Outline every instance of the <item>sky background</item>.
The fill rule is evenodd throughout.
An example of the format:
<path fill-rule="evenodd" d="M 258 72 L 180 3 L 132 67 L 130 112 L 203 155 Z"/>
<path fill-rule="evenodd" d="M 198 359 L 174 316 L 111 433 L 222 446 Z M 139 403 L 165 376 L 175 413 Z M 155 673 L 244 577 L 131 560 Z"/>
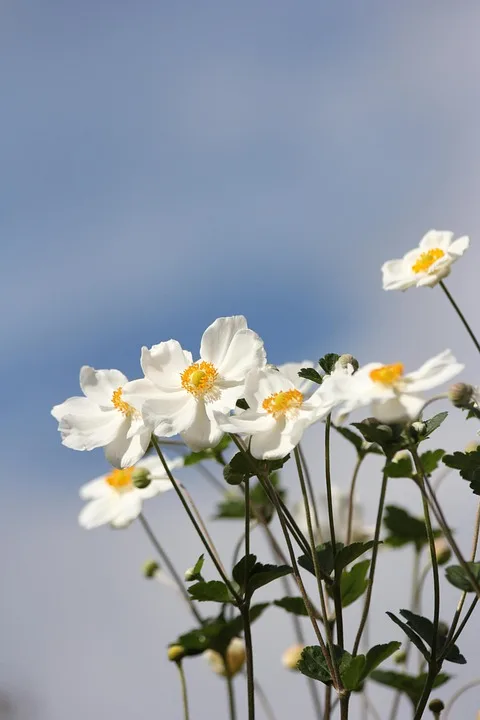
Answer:
<path fill-rule="evenodd" d="M 180 717 L 177 677 L 165 659 L 165 645 L 191 623 L 172 592 L 143 580 L 139 568 L 152 552 L 136 525 L 126 532 L 82 531 L 77 526 L 79 485 L 107 469 L 101 452 L 77 454 L 62 447 L 49 408 L 78 392 L 79 366 L 116 367 L 137 378 L 140 347 L 173 337 L 196 354 L 203 329 L 219 316 L 241 313 L 264 339 L 271 363 L 319 356 L 329 352 L 353 352 L 362 362 L 403 360 L 410 369 L 449 346 L 467 366 L 465 378 L 478 383 L 478 356 L 439 289 L 384 293 L 379 269 L 384 260 L 403 255 L 432 227 L 471 235 L 472 247 L 454 269 L 448 286 L 476 327 L 479 248 L 480 6 L 474 0 L 405 2 L 221 1 L 194 2 L 6 0 L 0 5 L 0 87 L 2 100 L 0 145 L 1 317 L 3 397 L 2 454 L 0 642 L 0 690 L 14 707 L 0 716 L 21 720 Z M 283 672 L 278 657 L 293 638 L 280 611 L 272 610 L 255 627 L 259 678 L 275 701 L 278 720 L 309 707 L 301 677 Z M 371 641 L 401 638 L 383 614 L 408 602 L 408 552 L 382 557 L 379 569 L 390 579 L 376 589 L 374 609 L 378 617 Z M 200 547 L 171 496 L 149 503 L 146 511 L 181 569 L 192 564 Z M 225 716 L 224 685 L 198 662 L 188 673 L 197 720 Z M 467 552 L 475 505 L 467 485 L 453 475 L 441 488 L 451 522 Z M 360 482 L 368 522 L 373 520 L 380 481 L 374 462 Z M 453 419 L 439 437 L 449 449 L 475 438 L 475 426 Z M 205 515 L 210 515 L 215 497 L 194 473 L 184 477 Z M 416 490 L 400 481 L 389 489 L 389 499 L 420 509 Z M 212 531 L 227 558 L 240 528 L 219 522 Z M 336 445 L 335 482 L 346 488 L 353 458 Z M 475 718 L 480 692 L 473 690 L 456 705 L 458 716 Z M 478 618 L 460 645 L 467 658 L 475 659 Z M 318 426 L 306 438 L 313 465 L 321 466 Z M 450 618 L 458 594 L 446 589 L 443 617 Z M 475 662 L 452 671 L 466 682 L 476 676 Z M 372 693 L 382 710 L 388 696 L 377 689 Z M 286 479 L 296 497 L 295 479 L 287 470 Z M 431 598 L 426 586 L 424 612 L 429 614 Z"/>

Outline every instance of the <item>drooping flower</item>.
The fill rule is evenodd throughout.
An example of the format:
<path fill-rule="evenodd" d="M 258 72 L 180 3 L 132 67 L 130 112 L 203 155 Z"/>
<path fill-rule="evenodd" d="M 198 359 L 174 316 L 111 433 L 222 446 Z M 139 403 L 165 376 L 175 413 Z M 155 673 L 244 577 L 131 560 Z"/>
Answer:
<path fill-rule="evenodd" d="M 392 423 L 416 420 L 426 402 L 420 393 L 434 388 L 450 380 L 464 369 L 464 365 L 458 363 L 450 350 L 446 350 L 423 364 L 417 371 L 405 374 L 403 364 L 399 362 L 393 364 L 369 363 L 347 378 L 342 379 L 331 387 L 331 392 L 341 406 L 342 418 L 357 408 L 371 405 L 371 415 L 381 422 Z"/>
<path fill-rule="evenodd" d="M 80 497 L 88 502 L 81 511 L 79 515 L 79 522 L 82 527 L 90 529 L 106 524 L 110 524 L 118 528 L 124 527 L 131 523 L 141 513 L 143 501 L 174 488 L 157 456 L 144 457 L 137 465 L 121 469 L 115 468 L 109 473 L 96 478 L 80 487 Z M 140 489 L 134 484 L 134 473 L 139 470 L 148 471 L 150 481 L 147 487 Z M 182 458 L 167 462 L 171 470 L 183 464 Z"/>
<path fill-rule="evenodd" d="M 428 286 L 432 287 L 449 274 L 453 263 L 460 258 L 469 247 L 469 238 L 465 235 L 453 241 L 454 233 L 447 231 L 430 230 L 421 240 L 418 248 L 410 251 L 401 259 L 397 259 L 386 262 L 382 267 L 383 281 L 383 289 L 388 290 L 405 290 L 414 286 Z"/>
<path fill-rule="evenodd" d="M 216 413 L 219 426 L 225 431 L 251 436 L 250 449 L 253 456 L 258 459 L 278 459 L 286 456 L 299 443 L 303 433 L 308 426 L 326 416 L 331 409 L 331 405 L 326 405 L 320 391 L 321 387 L 309 398 L 305 398 L 301 391 L 297 389 L 291 381 L 275 368 L 266 368 L 249 371 L 245 385 L 244 397 L 250 408 L 230 416 L 224 413 Z"/>
<path fill-rule="evenodd" d="M 70 448 L 81 451 L 104 447 L 107 460 L 115 467 L 123 468 L 133 466 L 145 453 L 150 441 L 151 431 L 145 425 L 139 412 L 124 399 L 123 390 L 128 381 L 125 375 L 117 370 L 97 370 L 88 366 L 83 366 L 80 371 L 80 385 L 85 397 L 71 397 L 61 404 L 54 406 L 51 412 L 57 421 L 63 444 Z"/>
<path fill-rule="evenodd" d="M 130 383 L 124 388 L 125 399 L 142 413 L 144 420 L 157 435 L 167 437 L 179 434 L 191 449 L 195 451 L 218 445 L 223 433 L 215 419 L 215 411 L 226 412 L 235 407 L 236 401 L 242 396 L 247 372 L 253 367 L 263 367 L 265 363 L 265 352 L 262 339 L 248 327 L 244 316 L 221 317 L 207 328 L 202 338 L 199 359 L 194 363 L 191 353 L 183 350 L 178 341 L 172 340 L 155 345 L 151 349 L 142 348 L 141 363 L 145 378 Z"/>
<path fill-rule="evenodd" d="M 232 677 L 238 673 L 242 668 L 245 662 L 246 656 L 245 644 L 241 638 L 235 637 L 229 643 L 226 653 L 226 663 L 221 654 L 216 651 L 210 649 L 205 651 L 203 654 L 210 667 L 215 673 L 224 677 L 228 675 Z"/>
<path fill-rule="evenodd" d="M 346 543 L 347 535 L 349 508 L 349 493 L 342 490 L 336 486 L 332 486 L 332 502 L 336 541 Z M 316 545 L 330 540 L 330 528 L 328 514 L 328 508 L 326 495 L 321 495 L 317 500 L 319 527 L 315 527 L 313 510 L 311 508 L 311 516 Z M 364 541 L 373 537 L 375 528 L 364 525 L 363 507 L 358 501 L 354 499 L 352 518 L 352 525 L 351 542 Z M 303 500 L 295 505 L 293 511 L 296 522 L 306 537 L 308 537 L 308 525 Z"/>

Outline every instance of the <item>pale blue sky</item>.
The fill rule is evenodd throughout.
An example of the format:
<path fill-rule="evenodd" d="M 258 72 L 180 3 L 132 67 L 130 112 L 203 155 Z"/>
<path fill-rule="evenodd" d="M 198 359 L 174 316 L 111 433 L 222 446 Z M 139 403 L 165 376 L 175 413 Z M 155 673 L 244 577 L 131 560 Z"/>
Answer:
<path fill-rule="evenodd" d="M 174 336 L 195 353 L 204 328 L 218 316 L 242 312 L 265 340 L 271 361 L 278 362 L 336 351 L 353 351 L 362 361 L 404 358 L 414 365 L 450 345 L 467 364 L 478 361 L 438 293 L 387 294 L 382 292 L 379 269 L 384 260 L 405 253 L 431 226 L 471 234 L 474 244 L 467 260 L 451 279 L 451 288 L 474 319 L 480 225 L 478 217 L 480 94 L 478 82 L 480 12 L 477 2 L 302 2 L 97 2 L 5 0 L 0 10 L 0 83 L 2 102 L 0 144 L 0 229 L 3 240 L 0 291 L 3 352 L 0 365 L 5 387 L 2 427 L 8 590 L 3 611 L 7 650 L 0 654 L 6 686 L 29 678 L 42 720 L 132 716 L 140 687 L 148 718 L 155 709 L 156 694 L 140 672 L 126 691 L 132 659 L 117 663 L 123 646 L 108 619 L 95 613 L 95 597 L 102 607 L 115 605 L 115 627 L 130 612 L 128 638 L 137 666 L 143 656 L 158 663 L 137 606 L 150 603 L 146 617 L 155 617 L 150 592 L 139 581 L 137 567 L 149 550 L 135 528 L 120 538 L 107 533 L 81 533 L 76 526 L 78 485 L 105 469 L 101 453 L 79 454 L 61 448 L 49 407 L 78 392 L 78 370 L 82 364 L 123 369 L 132 378 L 138 374 L 139 348 Z M 172 709 L 178 700 L 169 669 L 162 666 L 159 684 Z M 180 561 L 189 564 L 197 546 L 186 541 Z M 84 642 L 86 622 L 92 628 L 88 642 L 76 653 L 75 642 Z M 158 649 L 171 639 L 160 622 Z M 106 693 L 97 679 L 101 667 L 107 667 Z M 464 509 L 456 495 L 450 505 L 463 518 Z M 55 583 L 61 583 L 61 611 L 55 601 Z M 58 677 L 65 657 L 73 672 Z M 85 618 L 81 610 L 85 591 L 89 596 Z M 18 564 L 29 568 L 26 578 L 18 572 Z M 270 683 L 285 682 L 277 671 Z M 128 564 L 116 556 L 120 546 Z"/>

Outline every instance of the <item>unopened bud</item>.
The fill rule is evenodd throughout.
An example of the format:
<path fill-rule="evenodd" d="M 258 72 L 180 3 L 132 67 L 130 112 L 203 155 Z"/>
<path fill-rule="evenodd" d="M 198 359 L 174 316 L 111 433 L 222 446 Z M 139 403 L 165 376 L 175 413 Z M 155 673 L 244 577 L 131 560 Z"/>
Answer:
<path fill-rule="evenodd" d="M 465 448 L 465 452 L 467 453 L 474 452 L 480 447 L 480 443 L 477 441 L 470 441 Z"/>
<path fill-rule="evenodd" d="M 437 714 L 437 715 L 443 711 L 445 706 L 443 702 L 440 699 L 436 698 L 438 699 L 433 699 L 429 704 L 429 706 L 428 706 L 432 713 Z"/>
<path fill-rule="evenodd" d="M 191 567 L 186 570 L 184 574 L 184 578 L 186 582 L 191 582 L 202 579 L 201 578 L 201 574 L 195 571 L 194 567 Z"/>
<path fill-rule="evenodd" d="M 149 579 L 153 578 L 160 569 L 159 564 L 155 561 L 151 560 L 146 562 L 143 566 L 143 573 L 144 577 Z"/>
<path fill-rule="evenodd" d="M 438 565 L 443 565 L 449 561 L 451 557 L 452 553 L 450 547 L 447 542 L 443 537 L 435 538 L 434 546 L 435 544 L 435 553 Z"/>
<path fill-rule="evenodd" d="M 415 437 L 420 438 L 425 434 L 427 430 L 427 426 L 425 422 L 419 421 L 417 421 L 412 423 L 411 428 L 412 432 Z"/>
<path fill-rule="evenodd" d="M 227 676 L 232 677 L 238 673 L 242 668 L 245 662 L 246 655 L 244 642 L 239 638 L 233 638 L 228 647 L 225 656 L 225 661 L 221 654 L 213 650 L 207 650 L 204 654 L 208 662 L 210 667 L 215 673 L 225 677 Z"/>
<path fill-rule="evenodd" d="M 170 645 L 167 650 L 167 656 L 170 661 L 175 662 L 179 662 L 184 657 L 185 653 L 183 646 L 179 645 Z"/>
<path fill-rule="evenodd" d="M 448 398 L 456 408 L 464 408 L 469 407 L 472 402 L 474 394 L 474 388 L 468 384 L 459 382 L 451 386 L 448 391 Z"/>
<path fill-rule="evenodd" d="M 404 459 L 408 459 L 410 458 L 410 454 L 408 450 L 404 449 L 405 450 L 400 450 L 395 453 L 391 461 L 397 463 Z"/>
<path fill-rule="evenodd" d="M 400 665 L 404 664 L 407 658 L 407 654 L 406 654 L 405 650 L 399 650 L 394 654 L 393 659 L 395 663 L 395 664 Z"/>
<path fill-rule="evenodd" d="M 301 644 L 295 644 L 284 651 L 281 658 L 283 666 L 288 669 L 293 670 L 297 670 L 297 664 L 301 658 L 302 652 L 305 646 Z"/>
<path fill-rule="evenodd" d="M 151 475 L 150 471 L 146 468 L 142 467 L 137 467 L 132 474 L 132 482 L 135 487 L 139 489 L 144 489 L 148 487 L 151 482 Z"/>
<path fill-rule="evenodd" d="M 350 365 L 355 373 L 359 369 L 359 364 L 357 360 L 353 355 L 349 354 L 342 354 L 337 361 L 335 365 L 336 368 L 341 368 L 347 370 L 349 369 Z"/>

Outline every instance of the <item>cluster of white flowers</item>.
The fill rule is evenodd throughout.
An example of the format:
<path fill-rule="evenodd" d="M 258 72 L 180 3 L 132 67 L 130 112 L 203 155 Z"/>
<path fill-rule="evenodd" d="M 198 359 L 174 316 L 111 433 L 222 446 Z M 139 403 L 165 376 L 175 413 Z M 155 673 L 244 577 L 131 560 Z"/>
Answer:
<path fill-rule="evenodd" d="M 358 369 L 348 363 L 337 363 L 331 375 L 325 375 L 320 386 L 298 375 L 302 367 L 314 367 L 312 362 L 289 363 L 278 368 L 267 364 L 264 342 L 248 325 L 243 316 L 217 318 L 204 332 L 197 361 L 174 339 L 141 350 L 142 378 L 130 382 L 119 370 L 96 370 L 85 365 L 80 372 L 80 386 L 85 396 L 71 398 L 52 409 L 64 445 L 75 450 L 90 450 L 103 447 L 108 461 L 116 470 L 82 488 L 82 497 L 91 501 L 79 518 L 85 527 L 93 527 L 105 521 L 124 526 L 140 513 L 143 498 L 152 496 L 169 486 L 167 475 L 158 461 L 151 469 L 149 458 L 140 464 L 153 473 L 154 481 L 143 490 L 133 483 L 134 469 L 149 448 L 152 434 L 163 439 L 179 435 L 193 451 L 216 447 L 224 433 L 235 433 L 245 437 L 252 455 L 262 461 L 283 458 L 297 446 L 305 430 L 334 411 L 339 422 L 359 408 L 371 406 L 370 414 L 382 422 L 391 423 L 413 421 L 419 416 L 425 403 L 422 393 L 450 380 L 463 369 L 448 349 L 429 360 L 415 372 L 405 373 L 401 361 L 391 364 L 369 363 Z M 463 254 L 470 241 L 465 237 L 452 242 L 453 233 L 431 230 L 422 240 L 419 247 L 398 260 L 387 262 L 382 268 L 384 289 L 405 289 L 414 285 L 435 285 L 449 273 L 451 264 Z M 243 398 L 242 409 L 236 405 Z"/>

